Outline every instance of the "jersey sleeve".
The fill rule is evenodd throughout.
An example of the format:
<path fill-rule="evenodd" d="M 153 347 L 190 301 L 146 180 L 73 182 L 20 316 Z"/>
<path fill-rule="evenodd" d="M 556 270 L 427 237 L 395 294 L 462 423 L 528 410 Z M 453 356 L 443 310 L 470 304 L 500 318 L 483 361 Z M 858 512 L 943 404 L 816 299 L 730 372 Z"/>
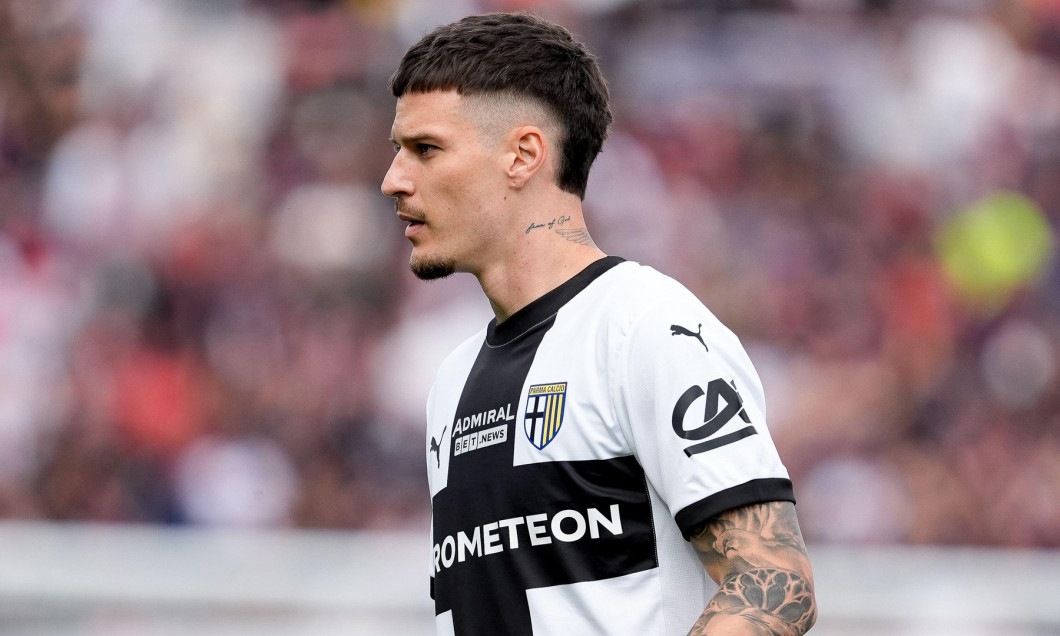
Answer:
<path fill-rule="evenodd" d="M 767 429 L 765 404 L 760 380 L 739 340 L 690 293 L 684 290 L 671 301 L 656 303 L 629 326 L 622 350 L 614 367 L 612 383 L 616 405 L 616 418 L 652 486 L 664 500 L 686 540 L 698 526 L 719 513 L 745 505 L 775 501 L 794 501 L 792 485 Z"/>

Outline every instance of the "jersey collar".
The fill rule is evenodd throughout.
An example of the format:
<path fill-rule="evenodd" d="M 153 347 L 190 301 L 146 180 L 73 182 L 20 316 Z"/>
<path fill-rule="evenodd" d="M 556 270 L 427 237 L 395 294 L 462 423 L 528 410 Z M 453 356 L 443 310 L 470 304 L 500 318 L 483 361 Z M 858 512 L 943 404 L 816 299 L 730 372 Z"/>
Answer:
<path fill-rule="evenodd" d="M 486 338 L 487 345 L 494 347 L 502 346 L 515 340 L 538 325 L 546 321 L 557 313 L 559 309 L 599 277 L 613 267 L 625 261 L 623 257 L 607 256 L 593 262 L 559 286 L 533 301 L 515 313 L 502 323 L 498 324 L 495 318 L 489 323 Z"/>

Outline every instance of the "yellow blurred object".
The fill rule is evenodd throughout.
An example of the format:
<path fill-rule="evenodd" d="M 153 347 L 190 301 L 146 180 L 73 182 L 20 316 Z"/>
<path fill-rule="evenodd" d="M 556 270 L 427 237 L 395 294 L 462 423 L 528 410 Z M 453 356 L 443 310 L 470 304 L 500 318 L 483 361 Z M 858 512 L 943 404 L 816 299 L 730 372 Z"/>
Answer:
<path fill-rule="evenodd" d="M 1016 192 L 1003 192 L 990 195 L 956 215 L 943 226 L 937 238 L 936 249 L 947 278 L 962 299 L 978 310 L 991 314 L 1002 308 L 1017 290 L 1033 282 L 1049 262 L 1054 246 L 1054 232 L 1037 203 Z"/>

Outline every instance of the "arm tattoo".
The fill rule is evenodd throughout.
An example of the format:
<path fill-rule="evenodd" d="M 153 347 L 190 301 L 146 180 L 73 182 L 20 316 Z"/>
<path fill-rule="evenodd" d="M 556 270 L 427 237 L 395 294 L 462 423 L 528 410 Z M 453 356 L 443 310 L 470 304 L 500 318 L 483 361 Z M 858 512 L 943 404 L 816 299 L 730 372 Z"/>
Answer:
<path fill-rule="evenodd" d="M 693 534 L 692 543 L 705 567 L 720 584 L 720 589 L 690 632 L 690 636 L 708 636 L 714 633 L 737 633 L 758 636 L 798 636 L 810 629 L 817 617 L 811 570 L 793 506 L 790 502 L 771 502 L 731 510 L 712 518 Z"/>
<path fill-rule="evenodd" d="M 582 245 L 591 246 L 595 246 L 595 245 L 586 228 L 576 228 L 572 229 L 559 229 L 555 230 L 558 234 L 567 240 Z"/>

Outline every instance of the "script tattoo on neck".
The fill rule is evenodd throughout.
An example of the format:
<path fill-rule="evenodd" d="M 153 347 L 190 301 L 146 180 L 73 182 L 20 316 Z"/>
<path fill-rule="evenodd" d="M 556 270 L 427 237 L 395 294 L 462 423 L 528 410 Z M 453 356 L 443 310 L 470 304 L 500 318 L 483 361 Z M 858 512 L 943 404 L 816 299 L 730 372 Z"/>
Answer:
<path fill-rule="evenodd" d="M 546 223 L 531 223 L 527 228 L 525 232 L 527 234 L 534 230 L 546 228 L 551 230 L 557 226 L 561 226 L 571 221 L 571 217 L 565 215 L 553 219 Z"/>
<path fill-rule="evenodd" d="M 529 235 L 531 232 L 542 229 L 553 230 L 561 237 L 571 242 L 581 245 L 595 247 L 595 245 L 586 228 L 567 228 L 561 227 L 572 221 L 570 216 L 564 215 L 553 219 L 547 222 L 537 223 L 532 222 L 525 230 L 525 234 Z"/>

